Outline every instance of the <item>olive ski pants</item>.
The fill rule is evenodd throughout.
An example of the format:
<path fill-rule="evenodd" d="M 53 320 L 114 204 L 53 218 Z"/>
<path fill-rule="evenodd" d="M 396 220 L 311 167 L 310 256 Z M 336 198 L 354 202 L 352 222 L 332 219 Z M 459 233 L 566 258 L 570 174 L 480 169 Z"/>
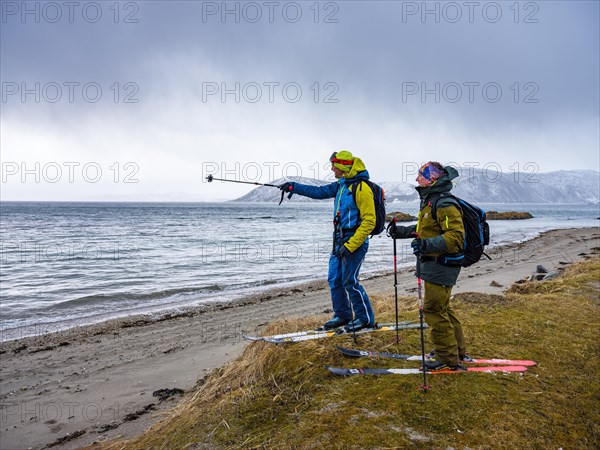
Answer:
<path fill-rule="evenodd" d="M 431 329 L 431 338 L 436 355 L 435 358 L 449 365 L 457 365 L 459 362 L 459 355 L 463 357 L 466 353 L 466 345 L 463 334 L 461 323 L 450 306 L 449 303 L 452 287 L 434 284 L 426 281 L 424 282 L 425 290 L 423 310 L 425 319 L 428 325 Z"/>

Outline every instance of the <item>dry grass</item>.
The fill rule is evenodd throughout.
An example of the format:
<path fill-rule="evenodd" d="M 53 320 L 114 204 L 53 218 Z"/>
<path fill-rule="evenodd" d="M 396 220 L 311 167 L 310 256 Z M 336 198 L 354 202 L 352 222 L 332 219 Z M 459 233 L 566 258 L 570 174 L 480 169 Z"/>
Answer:
<path fill-rule="evenodd" d="M 104 448 L 146 449 L 151 448 L 269 448 L 286 449 L 309 448 L 519 448 L 600 448 L 598 329 L 599 323 L 600 258 L 571 266 L 559 279 L 515 285 L 505 297 L 470 293 L 455 296 L 454 303 L 464 325 L 473 356 L 535 359 L 539 365 L 522 374 L 467 374 L 430 376 L 429 383 L 432 387 L 428 394 L 419 392 L 420 376 L 336 377 L 325 370 L 324 365 L 355 367 L 414 367 L 415 363 L 385 360 L 347 359 L 335 351 L 335 345 L 418 354 L 420 348 L 418 331 L 404 331 L 401 344 L 394 341 L 395 333 L 373 333 L 360 337 L 356 346 L 349 336 L 281 346 L 258 342 L 250 344 L 237 360 L 208 376 L 193 395 L 188 396 L 169 417 L 135 440 L 105 444 Z M 309 328 L 321 323 L 324 316 L 297 321 L 272 324 L 265 334 L 273 334 L 284 330 Z M 393 297 L 373 299 L 380 321 L 394 321 Z M 400 320 L 416 320 L 416 298 L 401 297 Z"/>

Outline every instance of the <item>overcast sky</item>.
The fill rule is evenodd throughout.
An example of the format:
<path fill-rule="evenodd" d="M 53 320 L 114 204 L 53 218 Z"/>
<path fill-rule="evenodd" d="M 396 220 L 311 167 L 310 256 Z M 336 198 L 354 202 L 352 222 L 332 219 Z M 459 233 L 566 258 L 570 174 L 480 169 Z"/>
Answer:
<path fill-rule="evenodd" d="M 598 1 L 481 2 L 404 2 L 400 1 L 266 2 L 137 1 L 133 2 L 2 2 L 1 28 L 1 118 L 2 200 L 228 200 L 247 193 L 253 187 L 230 183 L 205 183 L 205 175 L 264 183 L 289 174 L 323 179 L 329 175 L 328 155 L 345 148 L 364 160 L 374 181 L 413 181 L 416 164 L 429 160 L 485 168 L 507 174 L 576 169 L 599 169 L 599 19 Z"/>

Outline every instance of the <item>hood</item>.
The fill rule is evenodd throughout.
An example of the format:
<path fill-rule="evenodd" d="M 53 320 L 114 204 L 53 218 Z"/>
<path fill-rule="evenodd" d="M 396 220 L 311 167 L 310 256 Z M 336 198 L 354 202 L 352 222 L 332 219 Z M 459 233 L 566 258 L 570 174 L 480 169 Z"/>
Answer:
<path fill-rule="evenodd" d="M 343 178 L 345 180 L 350 184 L 360 179 L 364 180 L 368 180 L 370 177 L 365 165 L 361 159 L 357 157 L 354 157 L 354 162 L 349 172 L 347 177 Z"/>
<path fill-rule="evenodd" d="M 444 166 L 444 168 L 446 172 L 448 175 L 448 179 L 451 180 L 452 180 L 460 176 L 458 170 L 451 166 Z"/>

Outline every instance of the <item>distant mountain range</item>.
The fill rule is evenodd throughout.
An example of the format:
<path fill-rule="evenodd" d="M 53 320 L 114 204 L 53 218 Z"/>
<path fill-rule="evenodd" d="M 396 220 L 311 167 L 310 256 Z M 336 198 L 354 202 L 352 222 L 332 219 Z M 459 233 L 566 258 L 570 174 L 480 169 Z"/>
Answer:
<path fill-rule="evenodd" d="M 470 172 L 465 170 L 462 176 L 454 180 L 455 186 L 452 193 L 469 201 L 479 203 L 551 203 L 596 204 L 600 203 L 600 172 L 592 170 L 564 170 L 546 173 L 528 174 L 504 174 L 493 172 L 487 172 L 477 169 L 470 169 Z M 401 182 L 381 182 L 373 180 L 382 186 L 385 191 L 387 203 L 404 202 L 413 202 L 419 200 L 413 184 Z M 260 187 L 234 201 L 255 202 L 268 202 L 279 201 L 281 192 L 271 187 Z M 330 182 L 310 178 L 296 177 L 284 178 L 269 182 L 273 184 L 282 184 L 286 181 L 293 181 L 313 185 L 324 185 Z M 304 197 L 294 195 L 291 200 L 297 202 L 317 201 Z"/>

